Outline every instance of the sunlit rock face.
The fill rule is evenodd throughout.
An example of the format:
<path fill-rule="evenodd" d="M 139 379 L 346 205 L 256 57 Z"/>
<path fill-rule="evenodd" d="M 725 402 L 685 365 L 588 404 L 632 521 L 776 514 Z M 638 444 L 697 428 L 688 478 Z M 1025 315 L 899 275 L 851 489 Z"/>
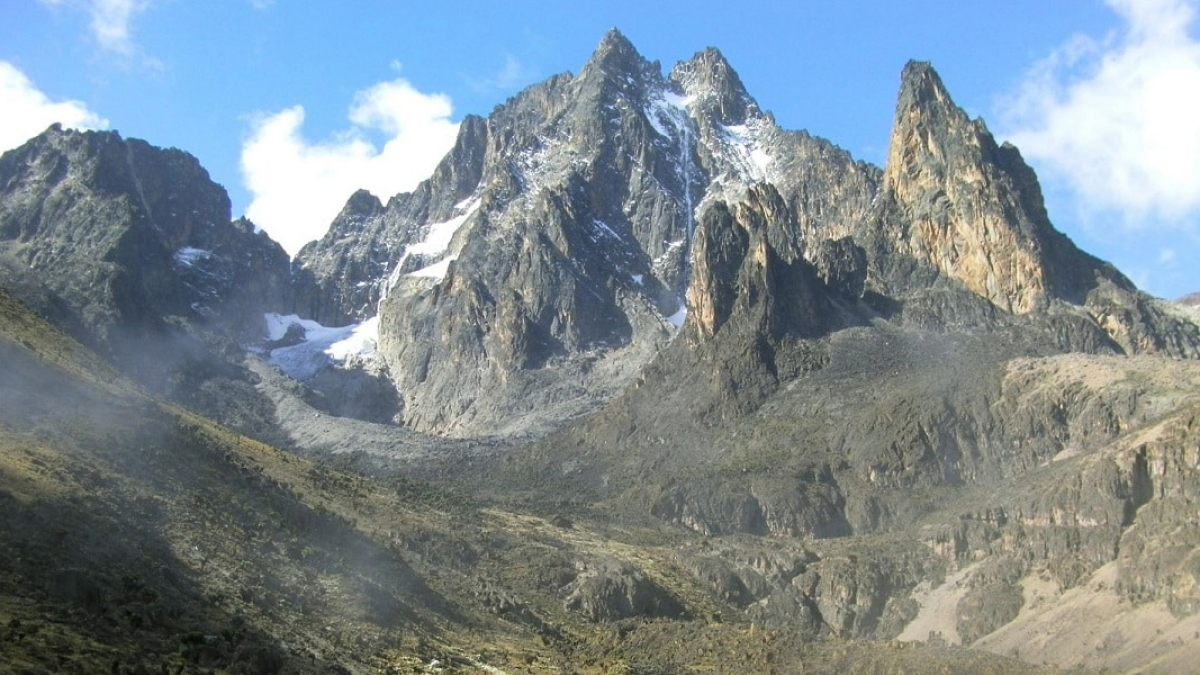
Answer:
<path fill-rule="evenodd" d="M 936 72 L 926 63 L 910 62 L 904 69 L 883 182 L 884 196 L 896 210 L 888 222 L 895 246 L 963 283 L 1004 311 L 1023 314 L 1045 306 L 1049 297 L 1078 297 L 1081 290 L 1094 281 L 1082 264 L 1084 257 L 1049 224 L 1035 177 L 1012 145 L 998 146 L 981 119 L 972 120 L 954 104 Z M 1058 269 L 1065 262 L 1070 269 Z"/>

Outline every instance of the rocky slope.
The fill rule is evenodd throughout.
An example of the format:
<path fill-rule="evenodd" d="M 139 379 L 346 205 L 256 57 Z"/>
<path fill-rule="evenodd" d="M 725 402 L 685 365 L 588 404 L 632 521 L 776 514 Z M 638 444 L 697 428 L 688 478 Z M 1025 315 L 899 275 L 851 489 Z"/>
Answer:
<path fill-rule="evenodd" d="M 667 528 L 618 525 L 560 513 L 548 518 L 477 505 L 463 495 L 402 478 L 373 478 L 278 451 L 153 397 L 0 290 L 0 538 L 0 670 L 17 673 L 386 673 L 715 672 L 767 671 L 777 663 L 803 663 L 807 671 L 903 673 L 932 664 L 957 672 L 1047 672 L 1005 657 L 957 650 L 815 641 L 811 632 L 740 616 L 744 596 L 716 595 L 686 572 L 701 549 Z M 706 560 L 737 543 L 718 541 Z M 785 559 L 800 546 L 790 544 L 772 555 Z"/>

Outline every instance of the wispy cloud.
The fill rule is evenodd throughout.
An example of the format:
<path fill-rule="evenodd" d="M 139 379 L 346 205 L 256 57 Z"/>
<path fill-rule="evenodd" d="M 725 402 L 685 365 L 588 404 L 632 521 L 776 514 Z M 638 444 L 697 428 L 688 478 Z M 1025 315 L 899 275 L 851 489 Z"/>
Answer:
<path fill-rule="evenodd" d="M 1018 89 L 1001 104 L 1001 134 L 1016 144 L 1049 178 L 1068 185 L 1085 212 L 1119 214 L 1127 225 L 1152 222 L 1194 226 L 1200 207 L 1200 42 L 1192 34 L 1200 0 L 1106 0 L 1123 21 L 1122 29 L 1102 38 L 1078 35 L 1027 71 Z"/>
<path fill-rule="evenodd" d="M 453 145 L 459 126 L 450 120 L 453 105 L 446 95 L 421 93 L 401 77 L 374 85 L 357 93 L 348 111 L 349 127 L 322 141 L 310 141 L 301 134 L 306 110 L 300 104 L 271 114 L 259 114 L 252 122 L 250 133 L 241 150 L 242 181 L 253 196 L 246 214 L 293 255 L 307 242 L 322 236 L 349 196 L 357 189 L 365 189 L 385 199 L 397 193 L 413 189 L 421 180 L 429 177 L 438 162 Z M 387 137 L 380 148 L 369 139 L 372 133 Z"/>
<path fill-rule="evenodd" d="M 38 0 L 44 4 L 51 6 L 60 6 L 65 5 L 79 8 L 90 16 L 89 28 L 93 37 L 102 49 L 126 57 L 136 56 L 137 50 L 132 35 L 132 24 L 135 16 L 146 10 L 151 4 L 151 0 Z"/>
<path fill-rule="evenodd" d="M 531 78 L 531 71 L 521 61 L 511 54 L 505 54 L 504 63 L 495 73 L 487 77 L 477 78 L 468 78 L 468 85 L 477 92 L 487 93 L 499 90 L 507 90 Z"/>
<path fill-rule="evenodd" d="M 32 81 L 19 69 L 7 61 L 0 61 L 0 110 L 3 110 L 4 123 L 0 125 L 0 151 L 5 151 L 18 146 L 56 122 L 68 127 L 98 129 L 108 127 L 108 121 L 87 108 L 85 104 L 77 100 L 54 101 L 36 87 Z"/>

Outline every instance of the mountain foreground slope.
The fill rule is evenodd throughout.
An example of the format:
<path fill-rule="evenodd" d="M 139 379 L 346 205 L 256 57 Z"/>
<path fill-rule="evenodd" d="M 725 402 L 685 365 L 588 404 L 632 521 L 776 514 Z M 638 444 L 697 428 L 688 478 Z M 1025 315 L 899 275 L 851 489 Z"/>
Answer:
<path fill-rule="evenodd" d="M 768 671 L 773 663 L 805 663 L 808 672 L 831 673 L 863 668 L 885 673 L 911 672 L 931 659 L 953 670 L 991 673 L 1032 672 L 1023 663 L 987 654 L 810 640 L 807 632 L 784 628 L 760 629 L 739 618 L 737 606 L 701 587 L 676 557 L 691 545 L 670 529 L 517 513 L 484 505 L 444 489 L 398 477 L 371 477 L 260 444 L 152 395 L 107 366 L 99 356 L 53 328 L 4 291 L 0 291 L 0 354 L 6 367 L 0 379 L 0 549 L 7 562 L 0 576 L 0 668 L 12 673 L 174 673 L 627 672 L 656 673 Z"/>
<path fill-rule="evenodd" d="M 457 143 L 427 182 L 384 203 L 364 191 L 353 195 L 326 235 L 291 261 L 249 222 L 230 219 L 228 199 L 191 156 L 107 133 L 50 130 L 0 159 L 0 267 L 3 308 L 4 543 L 16 562 L 5 575 L 7 662 L 18 668 L 84 672 L 101 659 L 115 668 L 289 672 L 501 669 L 505 672 L 908 672 L 931 669 L 1024 673 L 1036 664 L 1182 673 L 1200 659 L 1200 534 L 1194 521 L 1200 462 L 1200 327 L 1190 310 L 1150 297 L 1052 227 L 1033 170 L 956 105 L 928 63 L 904 67 L 886 167 L 873 167 L 809 133 L 781 130 L 711 47 L 664 73 L 613 30 L 577 75 L 561 73 L 462 125 Z"/>

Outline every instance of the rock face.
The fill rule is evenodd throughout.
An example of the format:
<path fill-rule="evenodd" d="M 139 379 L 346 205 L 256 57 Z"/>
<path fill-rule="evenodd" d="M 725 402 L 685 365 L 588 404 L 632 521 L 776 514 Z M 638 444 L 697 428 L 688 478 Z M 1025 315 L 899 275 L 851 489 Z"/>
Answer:
<path fill-rule="evenodd" d="M 1023 314 L 1045 306 L 1052 296 L 1079 302 L 1095 282 L 1093 270 L 1103 269 L 1123 287 L 1131 287 L 1125 279 L 1074 248 L 1048 221 L 1036 179 L 1014 146 L 998 146 L 981 119 L 971 120 L 952 101 L 939 77 L 927 63 L 910 62 L 904 69 L 884 178 L 884 200 L 891 206 L 885 226 L 893 229 L 888 236 L 904 252 L 957 280 L 1004 311 Z"/>
<path fill-rule="evenodd" d="M 858 231 L 873 244 L 882 294 L 900 298 L 911 293 L 912 261 L 958 283 L 1003 312 L 1018 315 L 1066 312 L 1080 314 L 1086 323 L 1097 325 L 1125 353 L 1160 353 L 1196 359 L 1199 334 L 1189 322 L 1179 322 L 1161 304 L 1137 290 L 1132 283 L 1111 266 L 1081 251 L 1050 223 L 1035 174 L 1011 144 L 998 145 L 981 119 L 971 120 L 951 99 L 938 75 L 928 63 L 909 62 L 903 72 L 883 183 L 876 231 Z M 956 318 L 943 311 L 939 323 L 956 323 Z"/>
<path fill-rule="evenodd" d="M 263 310 L 289 302 L 290 284 L 287 256 L 280 247 L 246 220 L 230 221 L 230 203 L 223 189 L 211 181 L 194 157 L 177 150 L 162 150 L 136 139 L 124 139 L 115 132 L 77 132 L 54 127 L 0 158 L 0 253 L 14 288 L 24 288 L 24 300 L 55 314 L 82 339 L 109 351 L 121 349 L 120 342 L 163 333 L 170 321 L 192 322 L 245 341 L 261 338 Z"/>
<path fill-rule="evenodd" d="M 619 392 L 675 333 L 685 311 L 698 214 L 773 176 L 781 176 L 774 206 L 796 214 L 798 230 L 771 244 L 786 249 L 788 263 L 797 257 L 803 230 L 834 229 L 840 220 L 866 216 L 877 187 L 878 170 L 854 161 L 825 141 L 778 129 L 747 94 L 735 72 L 716 49 L 705 50 L 664 76 L 656 63 L 647 62 L 621 34 L 612 31 L 577 76 L 562 74 L 522 92 L 484 119 L 465 119 L 457 144 L 427 183 L 382 205 L 368 194 L 355 195 L 326 237 L 300 253 L 296 266 L 303 283 L 297 295 L 322 320 L 338 322 L 367 318 L 380 304 L 382 350 L 404 398 L 404 421 L 415 429 L 453 435 L 480 435 L 547 429 Z"/>
<path fill-rule="evenodd" d="M 379 361 L 367 349 L 292 386 L 305 401 L 303 434 L 323 434 L 332 449 L 401 445 L 425 432 L 450 437 L 538 438 L 502 454 L 491 444 L 441 441 L 425 469 L 493 497 L 605 516 L 605 523 L 675 529 L 680 546 L 617 547 L 621 560 L 593 550 L 575 569 L 542 532 L 536 540 L 552 601 L 535 606 L 497 585 L 479 593 L 492 611 L 562 638 L 538 613 L 549 609 L 593 623 L 734 609 L 745 622 L 817 636 L 926 638 L 1009 650 L 1057 619 L 1041 599 L 1051 593 L 1087 608 L 1104 599 L 1119 616 L 1200 616 L 1200 531 L 1195 524 L 1200 408 L 1200 327 L 1190 309 L 1145 296 L 1113 268 L 1079 250 L 1050 224 L 1035 176 L 1018 154 L 957 107 L 928 63 L 904 68 L 887 166 L 879 170 L 808 134 L 778 129 L 717 50 L 704 50 L 665 74 L 614 30 L 577 75 L 561 74 L 521 92 L 484 117 L 464 119 L 455 147 L 417 190 L 386 199 L 356 192 L 326 234 L 292 260 L 245 221 L 230 222 L 228 199 L 190 156 L 107 133 L 49 131 L 0 159 L 0 270 L 5 286 L 78 335 L 116 355 L 143 357 L 151 336 L 165 352 L 182 345 L 240 355 L 230 340 L 258 336 L 262 310 L 288 308 L 330 326 L 377 318 Z M 227 361 L 215 357 L 169 373 L 195 396 L 182 402 L 264 422 L 275 409 L 241 405 L 258 390 Z M 87 580 L 71 572 L 46 589 L 86 608 L 94 599 Z M 410 427 L 355 433 L 312 410 Z M 265 347 L 297 348 L 305 329 L 296 324 Z M 1098 631 L 1104 641 L 1080 646 L 1088 654 L 1104 652 L 1124 634 Z M 504 553 L 490 526 L 478 563 Z"/>

